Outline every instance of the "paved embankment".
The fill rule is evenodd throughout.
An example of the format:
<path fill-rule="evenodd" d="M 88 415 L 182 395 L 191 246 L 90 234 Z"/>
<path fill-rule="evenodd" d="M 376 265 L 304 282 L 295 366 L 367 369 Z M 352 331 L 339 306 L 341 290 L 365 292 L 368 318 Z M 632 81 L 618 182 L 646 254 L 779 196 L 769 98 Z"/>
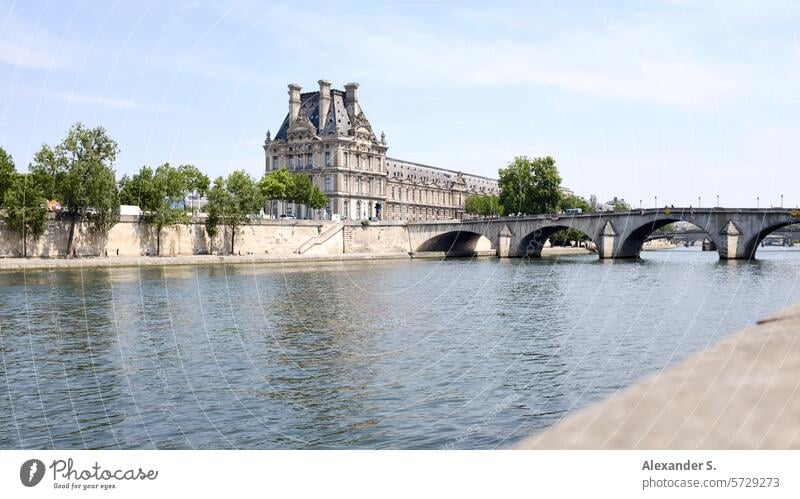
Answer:
<path fill-rule="evenodd" d="M 600 402 L 581 410 L 545 432 L 527 438 L 513 447 L 523 449 L 800 449 L 800 304 L 787 307 L 780 312 L 736 333 L 713 346 Z"/>
<path fill-rule="evenodd" d="M 240 256 L 230 255 L 201 255 L 166 257 L 89 257 L 68 259 L 62 258 L 0 258 L 0 270 L 45 269 L 68 268 L 111 267 L 182 265 L 242 264 L 263 263 L 277 263 L 318 262 L 399 259 L 408 259 L 409 255 L 405 253 L 384 253 L 378 254 L 357 253 L 353 254 L 321 255 L 287 255 L 283 256 L 253 255 Z"/>
<path fill-rule="evenodd" d="M 182 265 L 239 264 L 317 262 L 375 260 L 409 259 L 413 257 L 406 252 L 394 252 L 390 253 L 358 253 L 315 255 L 247 255 L 243 256 L 229 255 L 194 255 L 153 257 L 149 256 L 131 257 L 103 257 L 61 258 L 0 258 L 0 270 L 44 269 L 67 268 L 147 266 Z M 543 256 L 591 254 L 584 248 L 546 248 L 543 252 Z M 445 252 L 429 252 L 415 255 L 416 258 L 445 258 Z M 471 256 L 492 256 L 494 251 L 490 251 Z"/>

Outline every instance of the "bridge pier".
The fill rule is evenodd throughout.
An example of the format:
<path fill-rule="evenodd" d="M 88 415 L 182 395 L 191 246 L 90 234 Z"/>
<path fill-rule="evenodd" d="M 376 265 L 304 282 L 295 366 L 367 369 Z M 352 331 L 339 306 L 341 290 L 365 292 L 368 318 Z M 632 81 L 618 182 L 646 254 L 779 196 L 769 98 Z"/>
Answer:
<path fill-rule="evenodd" d="M 511 246 L 513 234 L 509 228 L 505 223 L 502 228 L 498 234 L 497 249 L 497 256 L 501 258 L 508 258 L 511 254 Z"/>
<path fill-rule="evenodd" d="M 720 259 L 735 259 L 744 258 L 743 256 L 739 256 L 739 240 L 741 236 L 741 232 L 732 221 L 728 221 L 721 231 L 722 240 L 723 244 L 718 246 L 718 251 Z"/>
<path fill-rule="evenodd" d="M 617 235 L 610 221 L 606 221 L 597 246 L 598 254 L 600 259 L 612 259 L 616 257 L 614 252 Z"/>

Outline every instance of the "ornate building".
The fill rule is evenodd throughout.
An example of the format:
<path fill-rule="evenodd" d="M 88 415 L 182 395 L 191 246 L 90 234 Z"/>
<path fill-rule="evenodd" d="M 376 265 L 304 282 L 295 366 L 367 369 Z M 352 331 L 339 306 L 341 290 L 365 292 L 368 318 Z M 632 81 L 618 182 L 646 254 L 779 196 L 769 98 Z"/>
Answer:
<path fill-rule="evenodd" d="M 329 198 L 328 208 L 316 212 L 301 205 L 272 202 L 267 206 L 267 214 L 274 217 L 286 213 L 301 218 L 327 218 L 334 216 L 344 219 L 429 220 L 462 218 L 465 197 L 476 194 L 499 194 L 498 182 L 492 179 L 386 157 L 387 147 L 384 133 L 377 138 L 357 99 L 358 83 L 347 84 L 344 91 L 333 89 L 328 81 L 319 80 L 319 91 L 302 93 L 300 86 L 289 84 L 289 112 L 274 139 L 268 130 L 264 146 L 267 173 L 283 167 L 297 174 L 306 174 Z"/>

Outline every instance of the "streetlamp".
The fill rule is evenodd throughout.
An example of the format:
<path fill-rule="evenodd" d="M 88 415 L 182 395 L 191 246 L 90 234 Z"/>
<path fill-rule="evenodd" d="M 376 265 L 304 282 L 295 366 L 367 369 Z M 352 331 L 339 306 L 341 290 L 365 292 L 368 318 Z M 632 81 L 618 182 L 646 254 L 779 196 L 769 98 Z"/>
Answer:
<path fill-rule="evenodd" d="M 701 196 L 698 196 L 698 208 L 702 207 L 701 206 Z"/>
<path fill-rule="evenodd" d="M 780 206 L 782 210 L 783 207 L 783 197 L 784 197 L 782 193 L 781 195 L 781 204 Z"/>
<path fill-rule="evenodd" d="M 760 197 L 757 196 L 757 208 L 760 208 Z"/>
<path fill-rule="evenodd" d="M 655 199 L 655 207 L 657 210 L 658 206 L 658 198 L 656 194 Z"/>
<path fill-rule="evenodd" d="M 642 201 L 640 198 L 640 211 L 642 208 Z"/>
<path fill-rule="evenodd" d="M 719 194 L 717 194 L 716 197 L 716 206 L 718 207 L 720 206 L 719 201 Z"/>

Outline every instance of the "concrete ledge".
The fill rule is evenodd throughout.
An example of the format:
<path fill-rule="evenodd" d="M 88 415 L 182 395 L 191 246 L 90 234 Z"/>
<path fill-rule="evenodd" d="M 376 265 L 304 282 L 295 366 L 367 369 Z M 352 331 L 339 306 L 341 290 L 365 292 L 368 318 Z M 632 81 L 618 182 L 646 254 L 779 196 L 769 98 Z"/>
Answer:
<path fill-rule="evenodd" d="M 567 417 L 549 430 L 521 441 L 513 447 L 521 449 L 800 449 L 800 309 L 800 305 L 793 305 L 727 338 L 707 350 L 695 355 L 675 366 L 653 375 L 605 400 Z"/>
<path fill-rule="evenodd" d="M 448 258 L 458 258 L 481 257 L 492 257 L 496 256 L 496 250 L 483 250 L 481 251 L 451 251 L 447 252 L 443 251 L 426 251 L 410 253 L 411 258 L 431 258 L 435 259 Z"/>
<path fill-rule="evenodd" d="M 248 255 L 244 256 L 228 255 L 201 255 L 166 257 L 145 256 L 139 257 L 94 257 L 66 259 L 62 258 L 0 258 L 0 270 L 45 269 L 73 268 L 114 267 L 124 267 L 180 265 L 249 264 L 317 262 L 410 259 L 408 253 L 364 253 L 317 255 L 302 255 L 296 254 L 280 256 L 271 255 Z"/>

